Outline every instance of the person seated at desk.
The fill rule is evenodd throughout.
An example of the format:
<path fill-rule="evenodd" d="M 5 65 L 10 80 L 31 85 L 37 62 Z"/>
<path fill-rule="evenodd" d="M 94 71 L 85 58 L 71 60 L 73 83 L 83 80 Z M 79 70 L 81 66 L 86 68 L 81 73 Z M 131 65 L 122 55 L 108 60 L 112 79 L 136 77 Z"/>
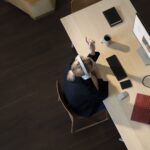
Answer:
<path fill-rule="evenodd" d="M 95 71 L 95 67 L 96 63 L 95 62 L 98 58 L 100 54 L 99 52 L 95 52 L 95 41 L 91 40 L 88 40 L 86 37 L 86 41 L 88 45 L 91 52 L 90 53 L 87 57 L 79 56 L 79 55 L 72 61 L 67 65 L 65 69 L 64 88 L 64 93 L 68 102 L 70 106 L 76 114 L 81 115 L 79 116 L 89 117 L 95 113 L 97 112 L 105 109 L 105 107 L 102 101 L 107 97 L 108 97 L 108 81 L 103 81 L 102 79 L 98 79 L 96 76 Z"/>

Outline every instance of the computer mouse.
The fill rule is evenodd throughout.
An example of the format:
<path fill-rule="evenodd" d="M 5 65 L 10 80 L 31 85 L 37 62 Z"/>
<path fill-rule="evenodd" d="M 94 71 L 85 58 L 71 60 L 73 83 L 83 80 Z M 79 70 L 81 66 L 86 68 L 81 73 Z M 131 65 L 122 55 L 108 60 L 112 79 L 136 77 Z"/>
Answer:
<path fill-rule="evenodd" d="M 128 96 L 129 96 L 128 92 L 127 91 L 123 91 L 125 92 L 122 92 L 117 95 L 117 99 L 120 100 L 122 100 Z"/>

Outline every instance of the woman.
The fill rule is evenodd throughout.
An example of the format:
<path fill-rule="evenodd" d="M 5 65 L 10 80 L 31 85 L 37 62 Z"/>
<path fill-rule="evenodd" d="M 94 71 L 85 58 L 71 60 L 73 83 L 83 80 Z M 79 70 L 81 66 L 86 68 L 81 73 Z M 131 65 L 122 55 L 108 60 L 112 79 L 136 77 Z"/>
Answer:
<path fill-rule="evenodd" d="M 67 100 L 70 106 L 74 111 L 76 113 L 81 116 L 88 117 L 89 117 L 98 111 L 105 109 L 104 105 L 102 101 L 108 96 L 108 82 L 97 78 L 95 72 L 95 62 L 98 58 L 99 56 L 99 52 L 95 52 L 95 41 L 91 40 L 88 40 L 86 37 L 86 41 L 88 45 L 90 50 L 90 54 L 86 57 L 80 56 L 79 55 L 72 61 L 67 65 L 65 69 L 64 88 L 64 92 Z"/>

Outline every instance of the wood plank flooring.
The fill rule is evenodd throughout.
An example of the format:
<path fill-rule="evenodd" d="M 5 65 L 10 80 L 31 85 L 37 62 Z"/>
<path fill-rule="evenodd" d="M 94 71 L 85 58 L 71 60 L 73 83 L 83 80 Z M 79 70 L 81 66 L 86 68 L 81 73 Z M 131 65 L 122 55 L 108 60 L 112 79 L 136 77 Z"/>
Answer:
<path fill-rule="evenodd" d="M 73 135 L 70 134 L 70 121 L 65 111 L 57 100 L 55 85 L 55 79 L 62 79 L 64 66 L 68 59 L 69 58 L 75 56 L 75 51 L 71 50 L 69 38 L 60 22 L 60 18 L 70 13 L 70 0 L 57 0 L 56 10 L 55 12 L 36 21 L 32 20 L 28 15 L 11 5 L 2 1 L 0 3 L 0 150 L 125 150 L 126 148 L 123 143 L 118 141 L 119 135 L 111 120 L 102 124 L 86 130 L 77 134 Z"/>

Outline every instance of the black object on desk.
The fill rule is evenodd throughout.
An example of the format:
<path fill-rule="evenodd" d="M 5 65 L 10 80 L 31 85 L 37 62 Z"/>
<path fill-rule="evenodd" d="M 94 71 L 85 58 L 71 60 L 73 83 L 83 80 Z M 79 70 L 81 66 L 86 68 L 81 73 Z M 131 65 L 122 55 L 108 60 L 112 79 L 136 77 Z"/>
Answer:
<path fill-rule="evenodd" d="M 122 20 L 117 11 L 115 7 L 113 7 L 104 11 L 103 12 L 104 15 L 106 19 L 111 27 L 118 24 L 122 22 Z"/>
<path fill-rule="evenodd" d="M 107 60 L 107 61 L 110 66 L 111 69 L 115 76 L 116 76 L 117 80 L 119 80 L 119 81 L 127 77 L 127 75 L 121 64 L 118 59 L 116 55 L 114 55 L 105 59 Z"/>
<path fill-rule="evenodd" d="M 127 80 L 120 82 L 121 88 L 124 89 L 131 87 L 132 87 L 132 84 L 130 80 Z"/>
<path fill-rule="evenodd" d="M 95 61 L 97 60 L 100 54 L 99 52 L 95 52 L 95 55 L 94 56 L 90 54 L 87 56 L 90 57 Z"/>

